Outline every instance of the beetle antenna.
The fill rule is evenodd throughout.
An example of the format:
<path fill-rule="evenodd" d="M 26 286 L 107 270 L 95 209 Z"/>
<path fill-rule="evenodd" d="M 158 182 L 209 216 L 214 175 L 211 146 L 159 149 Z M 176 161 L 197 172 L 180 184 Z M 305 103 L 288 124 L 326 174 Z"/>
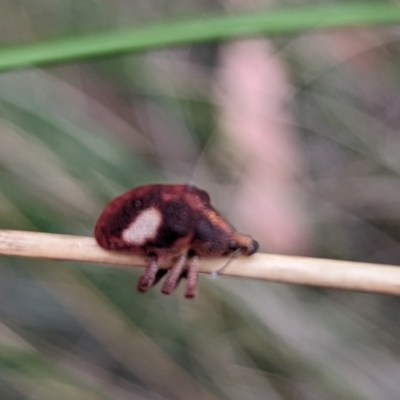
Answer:
<path fill-rule="evenodd" d="M 243 249 L 239 248 L 238 249 L 234 251 L 228 261 L 220 268 L 212 272 L 211 273 L 211 277 L 214 278 L 221 274 L 222 271 L 227 268 L 235 257 L 241 254 L 242 250 Z"/>

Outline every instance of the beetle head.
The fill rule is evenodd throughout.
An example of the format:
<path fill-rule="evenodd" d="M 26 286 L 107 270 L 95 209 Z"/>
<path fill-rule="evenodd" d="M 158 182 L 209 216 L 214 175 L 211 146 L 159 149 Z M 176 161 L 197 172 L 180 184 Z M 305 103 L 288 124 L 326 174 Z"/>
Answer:
<path fill-rule="evenodd" d="M 242 234 L 235 232 L 232 236 L 231 240 L 229 242 L 229 252 L 235 252 L 237 251 L 244 255 L 251 255 L 257 251 L 259 247 L 259 245 L 257 241 L 253 240 L 250 236 Z"/>

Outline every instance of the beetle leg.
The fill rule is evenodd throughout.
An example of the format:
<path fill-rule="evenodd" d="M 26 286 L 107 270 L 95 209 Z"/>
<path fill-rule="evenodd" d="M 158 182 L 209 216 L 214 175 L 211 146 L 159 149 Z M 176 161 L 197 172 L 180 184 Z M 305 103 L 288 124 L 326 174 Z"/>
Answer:
<path fill-rule="evenodd" d="M 153 256 L 152 255 L 151 260 L 142 276 L 141 276 L 137 285 L 137 289 L 141 292 L 145 292 L 149 290 L 156 282 L 157 273 L 159 270 L 159 268 L 157 256 Z"/>
<path fill-rule="evenodd" d="M 169 269 L 163 285 L 161 290 L 163 294 L 170 294 L 174 291 L 178 284 L 181 278 L 182 273 L 186 262 L 187 254 L 183 253 L 178 259 L 174 265 Z"/>
<path fill-rule="evenodd" d="M 189 299 L 189 298 L 193 298 L 196 296 L 198 285 L 198 272 L 197 268 L 200 260 L 199 256 L 195 255 L 196 256 L 193 256 L 189 263 L 187 270 L 186 277 L 187 280 L 185 288 L 184 296 Z"/>

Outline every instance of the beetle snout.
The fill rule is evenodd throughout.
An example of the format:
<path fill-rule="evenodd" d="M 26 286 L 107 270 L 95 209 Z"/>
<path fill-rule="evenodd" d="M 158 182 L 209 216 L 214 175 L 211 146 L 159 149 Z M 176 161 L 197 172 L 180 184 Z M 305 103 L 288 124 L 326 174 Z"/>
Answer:
<path fill-rule="evenodd" d="M 258 242 L 254 240 L 252 240 L 249 247 L 247 249 L 246 255 L 251 255 L 255 253 L 258 250 L 259 246 Z"/>
<path fill-rule="evenodd" d="M 258 250 L 259 246 L 258 242 L 252 239 L 250 236 L 236 233 L 234 239 L 231 243 L 231 251 L 238 249 L 241 249 L 240 253 L 244 255 L 252 255 Z"/>

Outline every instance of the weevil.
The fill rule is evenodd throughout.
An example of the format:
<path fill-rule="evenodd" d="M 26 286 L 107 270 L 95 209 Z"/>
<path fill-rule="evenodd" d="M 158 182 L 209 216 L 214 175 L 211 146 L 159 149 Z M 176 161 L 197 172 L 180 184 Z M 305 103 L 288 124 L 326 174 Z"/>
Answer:
<path fill-rule="evenodd" d="M 173 292 L 182 278 L 186 278 L 185 297 L 192 298 L 196 295 L 198 283 L 198 265 L 201 258 L 224 256 L 240 253 L 249 256 L 258 250 L 258 243 L 249 236 L 239 233 L 212 207 L 208 193 L 192 185 L 180 185 L 154 184 L 135 188 L 115 198 L 104 209 L 95 226 L 95 239 L 100 246 L 109 250 L 123 250 L 147 257 L 149 262 L 137 285 L 139 292 L 145 292 L 153 286 L 166 274 L 161 290 L 165 295 Z M 174 265 L 168 270 L 160 270 L 159 262 L 174 259 Z"/>

